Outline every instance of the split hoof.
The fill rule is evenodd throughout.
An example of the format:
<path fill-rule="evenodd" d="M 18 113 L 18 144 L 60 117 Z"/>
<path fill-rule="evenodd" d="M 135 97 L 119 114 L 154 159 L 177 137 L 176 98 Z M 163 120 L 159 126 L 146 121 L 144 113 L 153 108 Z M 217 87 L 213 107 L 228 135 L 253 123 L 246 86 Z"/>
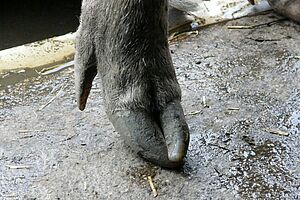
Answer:
<path fill-rule="evenodd" d="M 125 110 L 117 111 L 109 117 L 117 131 L 121 134 L 124 139 L 125 143 L 129 145 L 134 152 L 146 160 L 165 168 L 177 168 L 183 165 L 185 156 L 187 152 L 189 141 L 189 133 L 187 124 L 186 124 L 182 108 L 179 102 L 173 102 L 168 104 L 164 110 L 160 113 L 155 115 L 144 110 Z"/>

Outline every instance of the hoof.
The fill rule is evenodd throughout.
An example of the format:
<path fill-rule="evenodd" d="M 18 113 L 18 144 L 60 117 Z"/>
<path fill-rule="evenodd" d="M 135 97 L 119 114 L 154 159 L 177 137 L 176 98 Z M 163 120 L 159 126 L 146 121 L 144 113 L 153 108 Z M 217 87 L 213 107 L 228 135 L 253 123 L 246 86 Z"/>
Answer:
<path fill-rule="evenodd" d="M 144 110 L 127 110 L 117 111 L 109 117 L 116 130 L 121 134 L 124 139 L 125 143 L 129 145 L 134 152 L 146 160 L 151 162 L 156 165 L 166 168 L 178 168 L 182 166 L 184 162 L 184 158 L 187 152 L 189 141 L 189 133 L 187 124 L 186 124 L 182 108 L 179 102 L 173 102 L 168 104 L 164 110 L 159 114 L 155 115 Z"/>

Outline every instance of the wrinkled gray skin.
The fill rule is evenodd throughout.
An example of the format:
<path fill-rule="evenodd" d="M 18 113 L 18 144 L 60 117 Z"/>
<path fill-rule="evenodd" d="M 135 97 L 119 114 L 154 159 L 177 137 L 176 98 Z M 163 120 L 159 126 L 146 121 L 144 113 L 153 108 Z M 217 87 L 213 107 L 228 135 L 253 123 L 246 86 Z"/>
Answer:
<path fill-rule="evenodd" d="M 94 77 L 98 74 L 101 78 L 107 115 L 116 129 L 135 153 L 147 160 L 157 165 L 168 168 L 176 168 L 181 166 L 186 155 L 189 142 L 189 133 L 181 104 L 181 92 L 176 77 L 169 50 L 167 37 L 168 31 L 168 0 L 162 0 L 87 0 L 83 0 L 79 28 L 76 35 L 75 74 L 75 84 L 79 109 L 84 110 Z"/>
<path fill-rule="evenodd" d="M 300 0 L 268 0 L 268 2 L 273 9 L 277 12 L 289 18 L 298 23 L 300 23 Z M 250 3 L 253 4 L 255 3 L 254 0 L 249 0 Z"/>

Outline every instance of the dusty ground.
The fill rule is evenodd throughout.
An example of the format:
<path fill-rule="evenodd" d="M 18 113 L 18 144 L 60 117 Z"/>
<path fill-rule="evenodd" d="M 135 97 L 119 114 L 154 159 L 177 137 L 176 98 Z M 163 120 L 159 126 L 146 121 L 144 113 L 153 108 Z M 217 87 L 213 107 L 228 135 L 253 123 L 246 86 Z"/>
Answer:
<path fill-rule="evenodd" d="M 199 32 L 199 35 L 171 45 L 172 53 L 183 95 L 183 103 L 191 134 L 191 141 L 185 165 L 181 171 L 170 171 L 155 167 L 132 155 L 126 147 L 107 119 L 104 110 L 100 84 L 95 84 L 87 109 L 83 112 L 78 111 L 74 100 L 73 73 L 71 69 L 52 75 L 42 77 L 31 71 L 1 74 L 0 83 L 0 199 L 153 199 L 146 177 L 152 176 L 159 195 L 158 199 L 300 199 L 300 33 L 300 26 L 288 21 L 284 21 L 268 26 L 245 30 L 227 30 L 226 25 L 250 25 L 274 20 L 273 13 L 269 15 L 247 18 L 208 28 Z M 271 133 L 279 131 L 289 136 L 284 136 Z"/>

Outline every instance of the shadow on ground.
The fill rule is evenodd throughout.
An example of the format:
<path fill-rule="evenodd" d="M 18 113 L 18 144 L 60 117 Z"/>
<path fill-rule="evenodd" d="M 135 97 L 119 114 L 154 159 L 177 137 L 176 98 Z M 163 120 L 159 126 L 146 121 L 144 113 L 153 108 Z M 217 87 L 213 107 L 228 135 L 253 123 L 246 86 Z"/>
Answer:
<path fill-rule="evenodd" d="M 8 1 L 2 1 L 0 8 L 0 50 L 9 48 L 41 40 L 55 36 L 63 35 L 70 32 L 75 32 L 79 24 L 79 19 L 81 3 L 81 0 L 65 0 L 61 1 L 43 0 L 43 4 L 38 0 L 10 0 Z"/>

